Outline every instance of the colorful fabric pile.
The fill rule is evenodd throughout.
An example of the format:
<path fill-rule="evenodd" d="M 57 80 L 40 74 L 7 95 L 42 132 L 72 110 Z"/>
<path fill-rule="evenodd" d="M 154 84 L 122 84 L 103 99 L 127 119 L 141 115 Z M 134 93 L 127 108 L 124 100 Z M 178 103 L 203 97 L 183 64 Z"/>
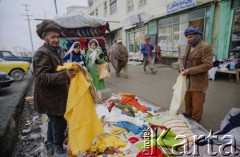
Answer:
<path fill-rule="evenodd" d="M 177 115 L 175 119 L 170 116 L 168 111 L 164 111 L 160 108 L 139 99 L 133 94 L 128 93 L 126 94 L 122 93 L 118 95 L 113 94 L 111 98 L 102 104 L 97 104 L 96 108 L 98 116 L 102 120 L 104 127 L 105 133 L 102 135 L 101 140 L 99 138 L 95 139 L 92 145 L 91 149 L 95 156 L 108 156 L 117 157 L 119 156 L 130 157 L 152 156 L 161 157 L 173 152 L 171 152 L 172 147 L 177 148 L 182 146 L 187 141 L 189 141 L 189 146 L 191 146 L 193 141 L 192 137 L 195 135 L 194 131 L 191 126 L 194 123 L 194 129 L 198 130 L 198 134 L 207 135 L 207 132 L 199 126 L 195 122 L 191 122 L 191 125 L 189 123 L 183 116 Z M 186 138 L 177 139 L 175 137 L 179 135 Z M 103 141 L 98 145 L 96 141 Z M 108 141 L 107 137 L 112 139 Z M 114 142 L 118 140 L 120 142 Z M 150 154 L 146 154 L 150 152 Z"/>

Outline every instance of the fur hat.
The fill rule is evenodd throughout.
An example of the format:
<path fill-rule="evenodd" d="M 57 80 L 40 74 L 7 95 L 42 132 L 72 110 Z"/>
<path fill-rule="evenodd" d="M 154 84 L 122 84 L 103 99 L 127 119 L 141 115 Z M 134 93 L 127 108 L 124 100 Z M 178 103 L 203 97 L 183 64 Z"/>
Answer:
<path fill-rule="evenodd" d="M 60 33 L 61 32 L 61 28 L 60 25 L 59 25 L 55 22 L 51 20 L 43 20 L 42 23 L 38 24 L 37 27 L 36 31 L 38 35 L 42 40 L 43 38 L 43 37 L 46 33 L 51 31 Z"/>

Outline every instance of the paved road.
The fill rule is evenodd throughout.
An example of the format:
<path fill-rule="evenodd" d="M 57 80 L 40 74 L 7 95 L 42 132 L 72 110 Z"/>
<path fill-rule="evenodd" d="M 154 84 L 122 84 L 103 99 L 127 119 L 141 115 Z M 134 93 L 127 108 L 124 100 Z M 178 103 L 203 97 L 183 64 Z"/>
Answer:
<path fill-rule="evenodd" d="M 169 109 L 173 92 L 172 87 L 175 83 L 178 75 L 178 71 L 169 67 L 165 65 L 157 65 L 158 73 L 153 75 L 149 73 L 145 74 L 143 71 L 142 66 L 133 66 L 129 65 L 129 79 L 125 79 L 123 76 L 119 78 L 115 77 L 114 70 L 111 70 L 112 78 L 106 80 L 106 85 L 111 91 L 106 94 L 107 98 L 109 93 L 128 92 L 134 93 L 141 98 L 146 100 L 156 105 L 166 109 Z M 200 122 L 207 130 L 212 129 L 215 131 L 219 129 L 221 121 L 225 116 L 228 111 L 232 108 L 240 107 L 240 95 L 239 97 L 240 89 L 240 84 L 238 84 L 234 81 L 230 80 L 228 74 L 216 74 L 216 81 L 210 81 L 209 88 L 206 95 L 206 101 L 204 105 L 204 112 L 202 120 Z M 178 113 L 182 113 L 184 105 L 182 105 Z"/>
<path fill-rule="evenodd" d="M 12 114 L 16 109 L 17 104 L 19 103 L 19 99 L 21 99 L 22 95 L 26 93 L 24 93 L 25 89 L 26 91 L 27 85 L 31 77 L 31 75 L 30 74 L 26 74 L 25 77 L 26 78 L 22 81 L 12 83 L 10 87 L 0 89 L 0 135 L 2 135 L 4 127 L 6 126 L 6 124 L 12 115 Z"/>
<path fill-rule="evenodd" d="M 15 142 L 17 138 L 18 134 L 17 134 L 19 122 L 19 118 L 20 118 L 24 100 L 25 93 L 27 92 L 29 82 L 31 79 L 31 74 L 29 73 L 25 75 L 25 79 L 24 80 L 19 82 L 15 82 L 9 87 L 2 89 L 0 89 L 0 155 L 9 156 L 12 152 L 14 145 L 15 147 Z"/>

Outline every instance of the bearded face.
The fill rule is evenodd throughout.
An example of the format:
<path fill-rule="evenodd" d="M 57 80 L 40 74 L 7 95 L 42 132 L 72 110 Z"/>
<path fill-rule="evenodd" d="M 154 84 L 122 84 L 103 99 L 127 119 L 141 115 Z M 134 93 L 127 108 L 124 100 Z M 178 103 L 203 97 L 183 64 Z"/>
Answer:
<path fill-rule="evenodd" d="M 47 32 L 44 36 L 43 38 L 46 44 L 48 44 L 50 46 L 54 47 L 58 47 L 59 45 L 59 37 L 60 37 L 58 32 Z"/>

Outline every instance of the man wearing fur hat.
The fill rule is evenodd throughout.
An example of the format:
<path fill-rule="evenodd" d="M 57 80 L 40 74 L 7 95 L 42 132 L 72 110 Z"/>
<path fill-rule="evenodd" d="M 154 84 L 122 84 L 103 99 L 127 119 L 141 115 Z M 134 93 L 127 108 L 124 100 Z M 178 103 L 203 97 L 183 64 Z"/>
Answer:
<path fill-rule="evenodd" d="M 202 40 L 202 33 L 201 29 L 195 26 L 191 26 L 185 30 L 185 35 L 187 38 L 188 42 L 188 46 L 186 47 L 185 54 L 182 59 L 180 66 L 180 71 L 187 79 L 187 91 L 185 97 L 185 109 L 184 116 L 191 118 L 197 122 L 201 119 L 203 111 L 203 106 L 205 99 L 205 93 L 208 87 L 208 70 L 212 67 L 212 63 L 213 53 L 212 48 Z"/>
<path fill-rule="evenodd" d="M 47 140 L 45 143 L 47 150 L 47 155 L 54 155 L 57 157 L 63 157 L 67 156 L 67 150 L 63 149 L 63 144 L 65 136 L 64 133 L 66 129 L 67 123 L 64 118 L 64 114 L 66 109 L 66 105 L 68 93 L 69 78 L 76 76 L 76 71 L 65 71 L 57 72 L 56 70 L 57 66 L 63 64 L 60 54 L 59 39 L 59 35 L 61 28 L 56 22 L 49 20 L 45 20 L 38 24 L 36 32 L 41 39 L 44 40 L 44 44 L 35 52 L 33 59 L 33 70 L 35 83 L 34 90 L 34 107 L 37 112 L 41 114 L 47 114 L 49 120 L 48 125 L 47 136 Z"/>

